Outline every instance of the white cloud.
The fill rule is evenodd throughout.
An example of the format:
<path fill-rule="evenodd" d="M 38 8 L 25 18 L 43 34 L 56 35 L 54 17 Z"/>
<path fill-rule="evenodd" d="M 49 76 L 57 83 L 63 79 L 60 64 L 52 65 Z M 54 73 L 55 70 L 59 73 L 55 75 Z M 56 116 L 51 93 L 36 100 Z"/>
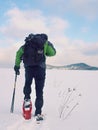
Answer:
<path fill-rule="evenodd" d="M 98 43 L 90 43 L 88 44 L 82 40 L 73 40 L 73 41 L 67 38 L 66 39 L 62 37 L 63 38 L 59 39 L 60 40 L 59 43 L 57 39 L 56 44 L 57 42 L 57 55 L 58 56 L 54 57 L 54 62 L 51 60 L 53 59 L 50 59 L 52 64 L 52 61 L 54 64 L 62 65 L 76 63 L 82 62 L 92 65 L 98 66 L 98 62 L 97 64 L 98 58 Z"/>
<path fill-rule="evenodd" d="M 17 8 L 16 8 L 9 10 L 6 14 L 7 18 L 7 22 L 6 22 L 5 26 L 1 27 L 1 33 L 4 35 L 5 39 L 4 41 L 3 39 L 4 44 L 8 43 L 7 44 L 8 48 L 4 49 L 1 48 L 1 52 L 0 59 L 1 62 L 6 63 L 8 61 L 8 63 L 12 63 L 13 52 L 15 53 L 15 49 L 14 47 L 13 50 L 11 45 L 13 45 L 17 42 L 19 41 L 23 41 L 28 34 L 29 33 L 33 32 L 36 33 L 40 33 L 44 32 L 48 34 L 50 40 L 58 38 L 60 38 L 60 36 L 64 35 L 64 31 L 69 27 L 69 25 L 68 21 L 64 21 L 64 20 L 58 17 L 47 17 L 43 16 L 42 12 L 38 10 L 32 10 L 22 11 Z M 20 47 L 22 44 L 23 43 L 19 43 Z M 9 58 L 6 57 L 10 57 L 11 61 L 9 61 Z M 1 44 L 3 42 L 1 41 L 0 41 Z M 9 53 L 10 52 L 12 53 Z"/>
<path fill-rule="evenodd" d="M 15 52 L 14 51 L 16 50 L 15 47 L 11 47 L 7 48 L 0 48 L 0 53 L 1 51 L 0 56 L 0 67 L 13 67 L 14 66 Z"/>
<path fill-rule="evenodd" d="M 94 0 L 70 0 L 69 3 L 69 9 L 71 9 L 76 12 L 75 13 L 77 12 L 79 15 L 82 15 L 90 19 L 94 19 L 94 18 L 98 17 L 97 14 L 98 16 L 98 1 Z"/>
<path fill-rule="evenodd" d="M 51 33 L 49 34 L 56 32 L 54 33 L 58 32 L 58 33 L 62 31 L 64 32 L 64 31 L 69 25 L 68 21 L 64 21 L 64 20 L 58 17 L 47 17 L 43 16 L 42 12 L 38 10 L 32 10 L 22 11 L 17 8 L 15 8 L 13 9 L 8 11 L 6 14 L 8 18 L 7 20 L 7 24 L 5 26 L 1 27 L 1 32 L 9 37 L 15 37 L 20 38 L 24 36 L 28 33 L 34 32 L 34 33 L 38 32 L 42 32 Z"/>
<path fill-rule="evenodd" d="M 46 5 L 47 3 L 47 5 L 51 7 L 49 8 L 54 8 L 55 5 L 58 13 L 58 9 L 60 13 L 64 12 L 62 13 L 71 12 L 75 14 L 78 14 L 80 17 L 80 15 L 87 18 L 92 20 L 93 19 L 98 18 L 98 1 L 96 0 L 67 0 L 69 1 L 63 0 L 43 0 Z"/>
<path fill-rule="evenodd" d="M 23 43 L 22 43 L 27 34 L 32 32 L 36 33 L 40 33 L 44 32 L 48 34 L 49 38 L 50 41 L 53 42 L 55 47 L 57 51 L 57 55 L 55 57 L 47 59 L 47 63 L 58 65 L 62 65 L 79 62 L 83 61 L 90 64 L 94 65 L 98 65 L 96 59 L 98 59 L 97 53 L 95 54 L 93 53 L 93 55 L 90 54 L 91 52 L 95 52 L 95 48 L 94 45 L 98 48 L 97 43 L 96 44 L 89 45 L 85 42 L 77 40 L 76 41 L 72 41 L 64 35 L 66 31 L 70 26 L 69 22 L 58 17 L 47 17 L 43 15 L 41 11 L 37 10 L 32 10 L 22 11 L 17 8 L 15 8 L 10 10 L 9 10 L 6 15 L 7 15 L 7 22 L 5 26 L 1 27 L 1 33 L 4 34 L 5 37 L 8 37 L 3 41 L 8 44 L 9 44 L 8 48 L 0 48 L 0 65 L 6 65 L 8 66 L 14 64 L 16 50 L 20 47 Z M 97 51 L 97 49 L 96 48 L 96 53 Z M 0 43 L 1 45 L 1 40 Z M 85 53 L 88 52 L 87 54 Z M 93 62 L 92 60 L 93 57 Z"/>
<path fill-rule="evenodd" d="M 33 32 L 43 29 L 45 30 L 46 29 L 44 25 L 44 18 L 45 17 L 41 16 L 41 12 L 39 11 L 22 11 L 17 8 L 15 8 L 13 9 L 8 11 L 6 15 L 8 17 L 7 22 L 7 24 L 1 28 L 2 33 L 6 34 L 9 37 L 20 38 L 24 36 L 24 34 L 27 34 L 29 32 Z"/>

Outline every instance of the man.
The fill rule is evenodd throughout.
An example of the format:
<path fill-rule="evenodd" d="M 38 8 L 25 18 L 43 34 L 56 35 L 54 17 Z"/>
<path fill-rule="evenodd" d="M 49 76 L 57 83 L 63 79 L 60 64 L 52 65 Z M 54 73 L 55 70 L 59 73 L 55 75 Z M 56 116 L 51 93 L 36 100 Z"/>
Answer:
<path fill-rule="evenodd" d="M 31 112 L 32 106 L 30 94 L 31 94 L 31 85 L 34 78 L 35 82 L 35 86 L 36 94 L 35 106 L 36 110 L 35 111 L 35 115 L 37 118 L 37 120 L 43 120 L 42 114 L 43 100 L 43 90 L 45 81 L 46 69 L 46 56 L 54 56 L 56 53 L 56 51 L 54 47 L 53 48 L 53 44 L 48 41 L 48 36 L 45 34 L 39 34 L 33 35 L 35 34 L 29 34 L 29 36 L 25 38 L 25 43 L 22 47 L 21 45 L 20 49 L 17 51 L 16 56 L 14 69 L 17 76 L 18 75 L 20 74 L 19 68 L 20 70 L 20 65 L 21 61 L 23 61 L 25 70 L 25 83 L 23 91 L 24 95 L 23 111 L 25 119 L 27 119 L 31 118 L 31 116 L 27 114 L 26 116 L 26 112 L 25 108 L 30 108 L 30 112 Z"/>

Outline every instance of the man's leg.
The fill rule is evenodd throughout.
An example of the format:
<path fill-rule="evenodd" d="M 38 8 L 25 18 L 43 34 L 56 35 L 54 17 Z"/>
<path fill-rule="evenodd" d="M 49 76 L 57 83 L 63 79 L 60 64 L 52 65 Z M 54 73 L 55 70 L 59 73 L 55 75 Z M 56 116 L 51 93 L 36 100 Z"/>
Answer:
<path fill-rule="evenodd" d="M 28 67 L 26 68 L 25 69 L 25 85 L 23 90 L 24 96 L 25 94 L 24 99 L 30 99 L 31 97 L 30 98 L 31 91 L 31 87 L 33 76 L 32 72 L 32 68 Z"/>
<path fill-rule="evenodd" d="M 36 90 L 36 95 L 35 106 L 36 108 L 35 115 L 40 114 L 41 114 L 42 110 L 41 111 L 43 104 L 43 91 L 45 79 L 45 69 L 41 68 L 39 68 L 38 67 L 37 72 L 35 76 L 35 80 Z"/>

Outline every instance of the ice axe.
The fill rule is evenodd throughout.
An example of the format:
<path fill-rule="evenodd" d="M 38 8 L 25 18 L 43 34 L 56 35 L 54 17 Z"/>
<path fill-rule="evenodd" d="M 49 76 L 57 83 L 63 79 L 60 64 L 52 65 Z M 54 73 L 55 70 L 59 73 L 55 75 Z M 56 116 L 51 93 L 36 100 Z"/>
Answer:
<path fill-rule="evenodd" d="M 12 99 L 10 112 L 13 113 L 14 109 L 14 105 L 15 97 L 16 85 L 17 77 L 17 73 L 15 76 L 14 88 L 13 91 Z"/>

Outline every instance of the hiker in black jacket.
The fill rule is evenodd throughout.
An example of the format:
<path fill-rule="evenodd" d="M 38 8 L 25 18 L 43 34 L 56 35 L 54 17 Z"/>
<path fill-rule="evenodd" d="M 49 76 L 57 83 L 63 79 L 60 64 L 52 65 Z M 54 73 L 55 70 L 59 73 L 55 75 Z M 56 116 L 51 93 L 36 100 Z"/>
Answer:
<path fill-rule="evenodd" d="M 46 69 L 46 56 L 54 56 L 56 53 L 56 51 L 54 47 L 53 48 L 53 44 L 48 41 L 48 36 L 45 34 L 39 34 L 33 35 L 35 34 L 30 34 L 25 40 L 25 44 L 19 48 L 19 49 L 16 54 L 16 57 L 14 69 L 16 74 L 19 75 L 20 73 L 19 68 L 20 70 L 20 65 L 21 61 L 23 61 L 25 70 L 25 83 L 23 91 L 24 93 L 24 102 L 23 107 L 30 106 L 32 104 L 30 95 L 31 93 L 31 85 L 34 78 L 35 81 L 35 88 L 36 92 L 35 109 L 36 107 L 35 113 L 35 117 L 36 115 L 40 115 L 42 114 L 43 98 L 43 90 L 45 81 Z"/>

